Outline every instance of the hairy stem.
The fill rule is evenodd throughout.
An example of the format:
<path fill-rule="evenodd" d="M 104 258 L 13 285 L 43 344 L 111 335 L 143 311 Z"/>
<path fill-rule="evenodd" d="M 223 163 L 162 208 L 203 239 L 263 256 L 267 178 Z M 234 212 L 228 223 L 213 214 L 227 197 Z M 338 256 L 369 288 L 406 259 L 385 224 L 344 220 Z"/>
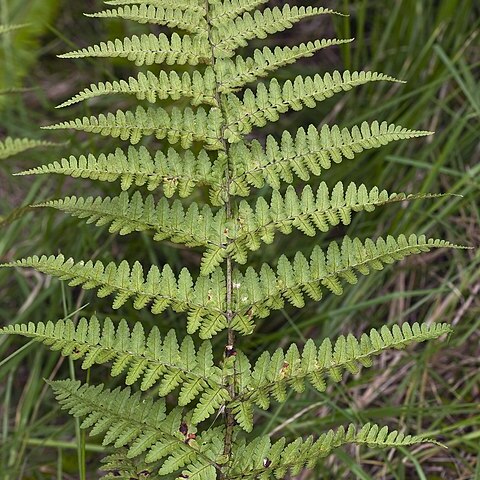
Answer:
<path fill-rule="evenodd" d="M 233 260 L 230 254 L 226 259 L 226 310 L 227 332 L 227 344 L 225 348 L 225 360 L 235 348 L 235 333 L 231 326 L 234 315 L 232 302 L 233 294 Z M 225 207 L 227 220 L 232 219 L 232 204 L 230 192 L 231 182 L 231 174 L 229 154 L 229 145 L 225 138 L 225 132 L 226 124 L 224 123 L 221 132 L 221 139 L 227 159 L 225 169 Z M 230 408 L 225 408 L 225 426 L 226 430 L 224 440 L 224 454 L 227 459 L 231 457 L 233 441 L 233 435 L 235 423 L 234 415 Z M 211 48 L 211 61 L 212 67 L 215 72 L 216 62 L 215 48 L 211 36 L 210 6 L 208 0 L 206 0 L 206 17 L 208 28 L 208 35 Z M 226 386 L 232 399 L 235 397 L 235 365 L 233 375 L 227 378 L 227 384 Z M 220 85 L 216 81 L 215 96 L 217 105 L 225 114 L 225 111 L 220 90 Z M 227 480 L 224 474 L 221 474 L 221 478 Z"/>

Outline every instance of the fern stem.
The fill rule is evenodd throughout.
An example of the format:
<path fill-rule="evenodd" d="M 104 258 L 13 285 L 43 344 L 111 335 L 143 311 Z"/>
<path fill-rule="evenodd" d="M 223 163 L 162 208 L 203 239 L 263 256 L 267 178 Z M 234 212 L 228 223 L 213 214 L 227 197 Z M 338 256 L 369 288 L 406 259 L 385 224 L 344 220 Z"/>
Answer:
<path fill-rule="evenodd" d="M 225 348 L 225 360 L 228 352 L 233 351 L 235 347 L 235 334 L 232 328 L 233 312 L 233 260 L 230 254 L 226 258 L 226 310 L 227 332 L 227 344 Z M 230 191 L 231 183 L 231 173 L 229 157 L 229 145 L 225 138 L 226 123 L 224 120 L 221 132 L 221 141 L 223 145 L 225 154 L 227 158 L 225 168 L 225 193 L 226 197 L 225 202 L 226 216 L 227 220 L 232 219 L 232 207 Z M 232 452 L 234 425 L 235 427 L 235 416 L 231 409 L 225 407 L 225 422 L 224 455 L 229 460 Z M 206 8 L 206 19 L 208 27 L 208 38 L 211 49 L 211 57 L 212 67 L 215 71 L 216 62 L 215 47 L 213 43 L 211 35 L 212 29 L 209 0 L 205 0 Z M 223 115 L 225 115 L 225 107 L 222 101 L 218 79 L 215 80 L 215 97 L 217 105 L 221 110 Z M 233 377 L 227 377 L 227 389 L 232 399 L 235 397 L 235 366 L 234 364 Z M 222 472 L 220 477 L 226 480 L 225 474 Z"/>

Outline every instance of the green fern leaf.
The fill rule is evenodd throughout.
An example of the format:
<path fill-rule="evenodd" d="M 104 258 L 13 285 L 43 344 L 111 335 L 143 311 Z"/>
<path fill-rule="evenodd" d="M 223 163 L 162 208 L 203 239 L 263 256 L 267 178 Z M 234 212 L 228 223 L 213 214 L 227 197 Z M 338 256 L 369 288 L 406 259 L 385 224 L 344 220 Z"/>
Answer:
<path fill-rule="evenodd" d="M 411 255 L 429 251 L 434 248 L 464 248 L 442 240 L 428 239 L 423 235 L 417 237 L 413 234 L 408 238 L 401 234 L 397 239 L 389 235 L 386 239 L 379 237 L 376 242 L 368 239 L 363 243 L 357 238 L 344 237 L 340 247 L 335 241 L 331 243 L 325 253 L 317 246 L 313 251 L 309 261 L 299 252 L 292 263 L 284 256 L 280 257 L 276 274 L 266 263 L 262 267 L 259 276 L 252 268 L 248 268 L 244 276 L 238 275 L 237 281 L 240 286 L 234 293 L 234 303 L 238 305 L 237 316 L 256 317 L 264 317 L 271 310 L 283 308 L 285 300 L 299 308 L 305 304 L 304 294 L 317 301 L 323 297 L 322 289 L 325 288 L 337 295 L 343 294 L 342 281 L 353 284 L 357 281 L 357 273 L 367 275 L 373 270 L 381 270 L 387 265 Z"/>
<path fill-rule="evenodd" d="M 38 147 L 45 147 L 56 146 L 56 144 L 46 141 L 36 140 L 24 138 L 20 139 L 16 139 L 9 137 L 0 142 L 0 160 L 2 160 Z"/>
<path fill-rule="evenodd" d="M 87 14 L 87 16 L 97 18 L 117 18 L 134 21 L 143 24 L 147 23 L 157 25 L 167 26 L 171 28 L 178 28 L 193 33 L 198 33 L 205 30 L 207 26 L 204 16 L 204 11 L 188 9 L 183 10 L 172 7 L 160 7 L 150 4 L 145 4 L 135 5 L 128 5 L 113 9 L 109 9 L 92 14 Z"/>
<path fill-rule="evenodd" d="M 192 420 L 194 424 L 200 423 L 209 417 L 217 412 L 230 398 L 228 393 L 223 387 L 219 387 L 219 388 L 215 390 L 211 389 L 204 392 L 201 397 L 199 402 L 193 413 Z"/>
<path fill-rule="evenodd" d="M 418 436 L 405 435 L 395 430 L 389 431 L 387 427 L 382 428 L 377 425 L 367 424 L 358 431 L 354 425 L 350 424 L 346 430 L 342 427 L 336 430 L 330 430 L 322 435 L 315 441 L 312 436 L 304 440 L 300 438 L 287 445 L 284 437 L 272 445 L 269 437 L 259 437 L 243 448 L 239 448 L 233 459 L 227 478 L 232 480 L 241 479 L 250 480 L 278 478 L 283 478 L 290 473 L 291 477 L 297 475 L 305 468 L 312 469 L 325 457 L 341 446 L 348 444 L 365 445 L 378 448 L 395 447 L 405 447 L 425 443 L 436 443 L 435 441 Z"/>
<path fill-rule="evenodd" d="M 318 230 L 326 232 L 333 226 L 350 224 L 352 213 L 361 211 L 372 212 L 378 207 L 398 202 L 429 198 L 436 198 L 442 195 L 423 194 L 409 195 L 402 193 L 389 193 L 385 190 L 381 191 L 376 187 L 368 191 L 364 184 L 357 187 L 353 182 L 345 189 L 342 182 L 337 183 L 331 192 L 323 181 L 315 195 L 310 186 L 306 186 L 299 196 L 292 186 L 288 187 L 285 195 L 280 194 L 278 190 L 274 192 L 269 206 L 262 197 L 258 200 L 254 211 L 246 201 L 240 202 L 238 210 L 236 227 L 230 236 L 230 242 L 227 252 L 231 254 L 238 263 L 245 263 L 246 257 L 246 250 L 257 250 L 262 243 L 273 243 L 276 230 L 288 235 L 294 228 L 309 236 L 314 236 Z"/>
<path fill-rule="evenodd" d="M 357 86 L 376 81 L 401 82 L 390 76 L 376 72 L 352 72 L 346 71 L 342 73 L 336 71 L 331 74 L 327 73 L 323 77 L 317 74 L 313 77 L 306 77 L 298 76 L 293 82 L 289 80 L 282 85 L 275 79 L 271 80 L 268 85 L 259 82 L 256 93 L 249 89 L 244 92 L 243 101 L 233 94 L 227 95 L 226 102 L 228 106 L 227 111 L 225 137 L 231 143 L 236 143 L 244 136 L 250 133 L 254 127 L 263 127 L 269 122 L 277 122 L 280 116 L 290 110 L 299 111 L 305 107 L 312 108 L 319 103 L 339 92 L 348 91 Z"/>
<path fill-rule="evenodd" d="M 247 46 L 249 40 L 256 38 L 264 39 L 269 35 L 280 32 L 291 28 L 297 23 L 304 19 L 320 15 L 337 13 L 335 11 L 325 8 L 309 7 L 298 7 L 285 4 L 282 9 L 277 7 L 271 8 L 267 8 L 262 11 L 257 10 L 252 14 L 246 12 L 240 17 L 234 19 L 225 17 L 225 21 L 217 21 L 211 33 L 211 40 L 214 50 L 216 58 L 226 58 L 231 57 L 238 48 Z"/>
<path fill-rule="evenodd" d="M 216 185 L 219 189 L 222 178 L 216 178 L 213 166 L 207 152 L 203 150 L 196 156 L 188 150 L 183 156 L 170 147 L 167 154 L 157 151 L 154 158 L 144 146 L 137 148 L 130 146 L 126 152 L 121 149 L 107 155 L 102 154 L 97 157 L 93 155 L 65 158 L 60 161 L 34 168 L 17 174 L 22 175 L 56 174 L 69 175 L 75 178 L 85 178 L 102 181 L 113 182 L 120 180 L 122 190 L 128 190 L 132 185 L 139 186 L 147 185 L 148 190 L 152 191 L 163 185 L 163 194 L 168 198 L 172 197 L 177 191 L 182 198 L 188 197 L 197 185 Z"/>
<path fill-rule="evenodd" d="M 265 149 L 258 141 L 253 141 L 250 145 L 240 142 L 232 145 L 230 152 L 233 159 L 232 189 L 235 194 L 249 195 L 251 185 L 261 189 L 265 183 L 278 190 L 281 186 L 281 182 L 293 183 L 295 177 L 308 182 L 310 175 L 321 176 L 322 170 L 331 169 L 332 163 L 337 164 L 342 162 L 344 158 L 352 159 L 365 150 L 380 147 L 392 142 L 420 137 L 431 134 L 431 132 L 411 130 L 385 122 L 379 123 L 375 121 L 370 125 L 366 122 L 349 130 L 345 128 L 341 130 L 338 126 L 331 127 L 324 125 L 320 131 L 312 125 L 306 131 L 301 127 L 293 138 L 289 132 L 284 132 L 280 142 L 272 136 L 267 137 Z"/>
<path fill-rule="evenodd" d="M 214 271 L 222 262 L 226 257 L 228 252 L 225 247 L 226 243 L 221 245 L 210 246 L 205 253 L 202 258 L 201 267 L 201 275 L 208 275 Z"/>
<path fill-rule="evenodd" d="M 97 57 L 110 58 L 126 58 L 139 66 L 165 63 L 168 65 L 181 64 L 197 65 L 201 63 L 211 63 L 211 57 L 210 47 L 206 35 L 182 36 L 174 33 L 169 37 L 163 33 L 158 35 L 151 34 L 135 35 L 130 38 L 117 39 L 60 55 L 59 58 L 93 58 Z"/>
<path fill-rule="evenodd" d="M 84 289 L 98 289 L 97 295 L 102 298 L 116 293 L 113 309 L 118 309 L 132 297 L 134 308 L 140 309 L 150 304 L 152 313 L 159 314 L 170 306 L 175 312 L 188 312 L 189 320 L 188 332 L 192 334 L 201 328 L 200 336 L 205 340 L 226 327 L 225 310 L 225 276 L 221 270 L 217 270 L 209 277 L 200 277 L 195 284 L 187 269 L 183 269 L 177 279 L 168 264 L 160 271 L 158 267 L 152 266 L 145 277 L 140 263 L 136 262 L 132 267 L 125 261 L 117 265 L 112 262 L 105 266 L 101 261 L 76 262 L 71 258 L 66 260 L 63 255 L 54 256 L 30 257 L 8 264 L 0 265 L 0 267 L 14 267 L 33 268 L 42 273 L 56 277 L 64 281 L 68 281 L 70 286 L 80 286 Z"/>
<path fill-rule="evenodd" d="M 254 403 L 246 399 L 242 401 L 235 402 L 231 405 L 232 411 L 238 424 L 241 428 L 247 432 L 252 432 L 254 427 L 253 418 L 253 411 Z"/>
<path fill-rule="evenodd" d="M 156 387 L 160 396 L 165 396 L 180 385 L 179 398 L 179 406 L 186 406 L 193 402 L 202 394 L 220 395 L 224 402 L 230 399 L 228 392 L 222 385 L 221 370 L 214 365 L 211 344 L 205 341 L 197 352 L 190 337 L 186 337 L 179 347 L 173 329 L 162 339 L 158 329 L 154 327 L 146 339 L 141 324 L 137 322 L 131 332 L 125 320 L 121 320 L 117 329 L 109 318 L 104 321 L 102 326 L 95 316 L 89 319 L 83 318 L 76 325 L 70 320 L 33 324 L 16 324 L 0 329 L 0 334 L 21 335 L 33 339 L 46 345 L 51 349 L 61 351 L 62 355 L 71 357 L 75 360 L 83 358 L 82 368 L 87 369 L 96 364 L 112 363 L 112 377 L 125 373 L 127 386 L 141 381 L 141 391 Z"/>
<path fill-rule="evenodd" d="M 235 61 L 229 60 L 224 60 L 221 64 L 221 69 L 219 73 L 219 88 L 222 93 L 230 93 L 239 90 L 247 84 L 266 76 L 284 66 L 294 63 L 302 58 L 307 58 L 313 56 L 315 52 L 331 46 L 344 44 L 352 41 L 351 39 L 343 40 L 334 39 L 330 40 L 323 39 L 313 42 L 303 43 L 297 46 L 289 47 L 276 47 L 273 51 L 269 48 L 265 46 L 262 50 L 256 49 L 251 57 L 245 58 L 241 56 L 236 56 Z"/>
<path fill-rule="evenodd" d="M 138 144 L 143 136 L 153 135 L 160 140 L 167 139 L 170 144 L 180 143 L 183 149 L 188 149 L 195 142 L 204 142 L 207 148 L 217 150 L 223 148 L 220 134 L 222 118 L 219 109 L 213 108 L 207 113 L 204 109 L 200 108 L 195 111 L 188 109 L 182 110 L 175 108 L 169 113 L 164 109 L 151 107 L 146 109 L 140 106 L 134 111 L 125 111 L 119 110 L 115 113 L 101 114 L 97 117 L 93 116 L 45 127 L 50 130 L 69 129 L 94 133 L 130 141 L 133 144 Z"/>
<path fill-rule="evenodd" d="M 27 27 L 30 24 L 18 24 L 10 25 L 12 24 L 3 25 L 5 24 L 0 24 L 0 35 L 6 34 L 13 31 Z"/>
<path fill-rule="evenodd" d="M 171 206 L 164 197 L 156 204 L 152 194 L 144 199 L 138 191 L 130 197 L 127 192 L 123 192 L 117 197 L 108 197 L 86 198 L 68 197 L 64 199 L 52 201 L 37 205 L 51 207 L 67 212 L 74 216 L 87 219 L 87 223 L 94 223 L 98 226 L 110 223 L 109 233 L 119 232 L 122 236 L 135 231 L 151 230 L 155 233 L 154 240 L 170 239 L 173 243 L 180 243 L 190 246 L 203 246 L 220 245 L 227 242 L 221 227 L 225 224 L 225 213 L 223 209 L 214 214 L 211 208 L 206 205 L 200 210 L 197 204 L 193 202 L 186 211 L 179 200 L 175 200 Z M 205 274 L 211 274 L 215 268 L 210 268 Z M 215 267 L 221 262 L 216 262 Z"/>
<path fill-rule="evenodd" d="M 140 458 L 127 458 L 127 450 L 120 450 L 119 452 L 109 455 L 102 459 L 102 464 L 101 471 L 106 472 L 106 475 L 102 476 L 102 480 L 144 480 L 145 475 L 153 475 L 153 466 L 146 463 Z"/>
<path fill-rule="evenodd" d="M 266 151 L 256 140 L 249 146 L 239 143 L 232 146 L 231 154 L 234 159 L 231 192 L 244 196 L 249 194 L 251 185 L 261 188 L 266 182 L 274 188 L 280 188 L 282 180 L 292 184 L 295 175 L 308 182 L 311 173 L 315 175 L 321 174 L 322 168 L 329 169 L 333 162 L 340 163 L 344 157 L 351 158 L 365 149 L 379 147 L 393 141 L 419 137 L 431 132 L 413 131 L 385 123 L 380 124 L 374 121 L 371 126 L 364 122 L 360 128 L 354 127 L 351 132 L 345 129 L 323 127 L 320 133 L 312 126 L 307 133 L 301 128 L 294 139 L 285 133 L 280 144 L 272 136 L 268 137 Z M 181 197 L 187 197 L 197 184 L 207 184 L 220 193 L 211 195 L 217 205 L 222 203 L 223 195 L 222 179 L 215 176 L 216 169 L 205 151 L 201 151 L 196 160 L 190 151 L 182 157 L 171 148 L 166 155 L 157 150 L 154 159 L 144 146 L 137 149 L 130 147 L 127 153 L 119 149 L 110 155 L 72 157 L 20 173 L 22 175 L 54 173 L 111 182 L 122 179 L 122 189 L 126 190 L 133 184 L 140 186 L 146 185 L 150 191 L 163 184 L 165 196 L 170 197 L 178 190 Z"/>
<path fill-rule="evenodd" d="M 224 23 L 229 20 L 231 20 L 245 12 L 250 11 L 264 4 L 268 3 L 269 0 L 225 0 L 222 2 L 214 3 L 212 6 L 212 11 L 211 20 L 212 25 L 218 25 Z"/>
<path fill-rule="evenodd" d="M 202 0 L 105 0 L 104 3 L 111 6 L 132 5 L 136 4 L 139 5 L 149 5 L 160 8 L 176 8 L 180 10 L 188 10 L 205 13 L 205 2 Z"/>
<path fill-rule="evenodd" d="M 360 429 L 351 425 L 306 438 L 271 440 L 270 435 L 246 435 L 254 430 L 256 408 L 267 410 L 273 402 L 284 402 L 309 387 L 325 393 L 329 381 L 340 382 L 346 373 L 357 374 L 383 352 L 442 337 L 452 331 L 447 324 L 386 326 L 357 338 L 350 335 L 316 345 L 313 340 L 271 352 L 264 350 L 253 365 L 236 340 L 236 334 L 252 334 L 256 320 L 290 304 L 301 309 L 308 298 L 319 302 L 326 290 L 341 296 L 345 285 L 408 256 L 444 247 L 463 248 L 447 242 L 416 235 L 368 239 L 344 237 L 341 243 L 331 242 L 324 251 L 318 245 L 308 258 L 300 251 L 291 259 L 282 254 L 273 269 L 269 264 L 242 269 L 250 252 L 274 241 L 277 233 L 290 234 L 294 228 L 309 236 L 351 223 L 352 214 L 392 203 L 438 196 L 431 194 L 410 195 L 338 182 L 332 187 L 321 181 L 319 188 L 286 186 L 298 179 L 305 181 L 362 152 L 395 141 L 429 134 L 379 122 L 346 128 L 324 126 L 283 133 L 278 140 L 268 135 L 265 144 L 245 138 L 256 128 L 278 121 L 283 114 L 313 107 L 336 94 L 376 81 L 399 82 L 394 78 L 378 72 L 337 72 L 280 82 L 275 78 L 245 89 L 247 85 L 330 46 L 344 44 L 352 40 L 319 40 L 292 46 L 253 49 L 251 57 L 237 56 L 237 49 L 249 46 L 250 41 L 290 29 L 301 20 L 337 12 L 324 8 L 283 5 L 269 8 L 266 0 L 108 0 L 105 9 L 88 17 L 125 20 L 152 25 L 156 32 L 98 43 L 66 54 L 62 58 L 117 58 L 152 67 L 129 78 L 92 83 L 58 107 L 64 107 L 90 100 L 102 105 L 107 96 L 126 95 L 155 104 L 75 119 L 45 128 L 91 132 L 156 149 L 132 146 L 106 154 L 73 156 L 19 173 L 19 175 L 52 173 L 108 182 L 120 182 L 123 193 L 110 197 L 71 196 L 33 206 L 55 208 L 121 235 L 150 231 L 154 239 L 203 249 L 198 277 L 185 268 L 177 274 L 167 265 L 143 267 L 141 263 L 76 262 L 61 255 L 26 258 L 3 266 L 32 268 L 84 289 L 96 289 L 99 297 L 113 296 L 114 310 L 131 300 L 135 309 L 149 308 L 156 316 L 168 309 L 185 314 L 187 334 L 180 343 L 174 330 L 162 336 L 158 327 L 146 333 L 141 323 L 99 321 L 96 317 L 3 327 L 0 334 L 21 335 L 41 343 L 73 360 L 82 360 L 82 369 L 108 363 L 111 377 L 123 375 L 122 383 L 138 390 L 83 385 L 71 380 L 50 383 L 62 407 L 82 420 L 81 427 L 103 437 L 103 446 L 112 445 L 119 453 L 104 460 L 108 478 L 142 479 L 163 477 L 196 480 L 261 480 L 299 477 L 340 446 L 349 444 L 380 448 L 404 447 L 428 441 L 369 423 Z M 32 147 L 10 139 L 0 146 L 0 157 Z M 270 198 L 235 201 L 267 185 L 274 188 Z M 210 339 L 226 329 L 227 343 L 222 354 Z M 167 200 L 176 194 L 185 199 L 200 185 L 208 187 L 191 201 Z M 132 186 L 145 187 L 154 194 L 126 193 Z M 191 335 L 197 332 L 204 342 L 196 345 Z M 175 406 L 167 413 L 166 398 Z"/>
<path fill-rule="evenodd" d="M 85 417 L 80 428 L 90 429 L 92 435 L 104 434 L 103 445 L 113 444 L 116 449 L 127 445 L 128 449 L 127 457 L 134 458 L 141 454 L 145 453 L 147 463 L 164 459 L 162 470 L 166 464 L 172 466 L 171 472 L 185 465 L 190 465 L 193 461 L 198 460 L 205 464 L 215 465 L 215 461 L 210 458 L 200 448 L 185 441 L 185 437 L 181 430 L 181 417 L 180 412 L 177 408 L 167 415 L 165 411 L 165 405 L 163 401 L 154 401 L 150 398 L 141 398 L 138 392 L 132 395 L 129 388 L 122 390 L 118 388 L 112 391 L 104 388 L 103 385 L 95 386 L 81 385 L 78 381 L 64 380 L 50 383 L 62 408 L 69 411 L 74 417 Z M 182 454 L 185 459 L 183 465 L 179 464 L 177 459 Z M 199 437 L 199 444 L 203 443 Z"/>
<path fill-rule="evenodd" d="M 401 326 L 395 325 L 390 329 L 385 326 L 379 331 L 372 329 L 369 335 L 364 334 L 358 341 L 353 335 L 341 337 L 333 345 L 328 338 L 317 348 L 311 339 L 307 342 L 301 354 L 293 344 L 285 354 L 280 348 L 272 357 L 266 353 L 261 356 L 254 368 L 255 375 L 250 371 L 244 374 L 243 386 L 232 403 L 228 405 L 234 411 L 239 425 L 250 432 L 253 422 L 253 405 L 268 409 L 271 395 L 278 401 L 285 401 L 283 394 L 288 387 L 298 392 L 303 391 L 305 383 L 309 383 L 320 392 L 326 391 L 326 377 L 338 383 L 342 378 L 343 372 L 348 371 L 356 375 L 361 367 L 372 367 L 372 357 L 391 349 L 403 349 L 412 344 L 436 339 L 453 331 L 448 324 L 412 324 L 405 323 Z"/>
<path fill-rule="evenodd" d="M 184 72 L 181 77 L 174 71 L 167 73 L 162 70 L 157 76 L 151 72 L 141 73 L 136 78 L 130 77 L 127 81 L 123 80 L 111 82 L 102 82 L 92 85 L 62 104 L 57 108 L 62 108 L 83 101 L 111 94 L 127 94 L 136 96 L 140 100 L 146 100 L 151 103 L 169 98 L 176 100 L 185 97 L 190 98 L 190 103 L 195 106 L 203 104 L 218 106 L 215 96 L 215 77 L 212 69 L 208 67 L 203 74 L 196 71 L 191 74 Z"/>
<path fill-rule="evenodd" d="M 193 461 L 189 467 L 189 468 L 183 471 L 182 475 L 179 479 L 183 478 L 187 478 L 190 480 L 217 480 L 217 472 L 214 466 L 197 461 Z"/>
<path fill-rule="evenodd" d="M 137 262 L 130 268 L 129 264 L 125 261 L 118 265 L 111 263 L 105 266 L 102 262 L 98 261 L 94 263 L 92 261 L 75 263 L 73 259 L 67 259 L 62 255 L 54 256 L 30 257 L 2 266 L 31 268 L 68 282 L 72 286 L 80 285 L 85 289 L 99 288 L 98 296 L 103 297 L 116 293 L 116 298 L 113 305 L 117 310 L 130 298 L 134 298 L 134 306 L 139 309 L 150 303 L 152 312 L 158 314 L 170 306 L 176 311 L 196 313 L 203 318 L 207 315 L 221 314 L 225 309 L 223 304 L 216 304 L 223 289 L 222 284 L 217 284 L 218 278 L 205 279 L 202 283 L 207 282 L 209 289 L 216 289 L 218 296 L 213 297 L 207 295 L 205 289 L 194 287 L 188 288 L 188 295 L 178 298 L 178 292 L 184 290 L 182 284 L 192 282 L 190 274 L 185 268 L 177 280 L 169 266 L 165 266 L 161 272 L 155 265 L 149 270 L 148 275 L 144 278 L 142 266 Z"/>

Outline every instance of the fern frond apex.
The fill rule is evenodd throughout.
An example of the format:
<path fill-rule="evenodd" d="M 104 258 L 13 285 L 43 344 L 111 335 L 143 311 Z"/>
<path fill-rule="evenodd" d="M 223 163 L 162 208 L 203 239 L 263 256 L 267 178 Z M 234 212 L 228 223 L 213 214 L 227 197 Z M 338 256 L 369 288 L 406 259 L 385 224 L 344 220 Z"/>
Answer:
<path fill-rule="evenodd" d="M 58 146 L 58 144 L 51 142 L 47 141 L 30 139 L 26 138 L 14 138 L 8 137 L 0 142 L 0 160 L 6 159 L 10 157 L 27 151 L 39 147 L 51 147 Z"/>
<path fill-rule="evenodd" d="M 1 35 L 17 30 L 22 29 L 31 25 L 30 23 L 25 23 L 23 24 L 12 24 L 0 25 L 0 35 Z"/>

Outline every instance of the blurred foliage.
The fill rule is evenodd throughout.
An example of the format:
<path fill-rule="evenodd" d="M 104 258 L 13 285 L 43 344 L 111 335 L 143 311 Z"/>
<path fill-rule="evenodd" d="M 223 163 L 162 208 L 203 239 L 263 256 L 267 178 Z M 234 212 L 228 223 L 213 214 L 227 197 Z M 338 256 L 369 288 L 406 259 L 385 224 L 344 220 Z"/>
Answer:
<path fill-rule="evenodd" d="M 25 25 L 25 27 L 11 32 L 1 38 L 0 59 L 0 91 L 8 91 L 22 87 L 24 78 L 29 76 L 36 60 L 42 54 L 41 43 L 41 37 L 48 31 L 49 27 L 55 20 L 58 13 L 61 0 L 0 0 L 0 24 L 16 24 Z M 0 104 L 13 98 L 9 94 L 0 96 Z"/>

